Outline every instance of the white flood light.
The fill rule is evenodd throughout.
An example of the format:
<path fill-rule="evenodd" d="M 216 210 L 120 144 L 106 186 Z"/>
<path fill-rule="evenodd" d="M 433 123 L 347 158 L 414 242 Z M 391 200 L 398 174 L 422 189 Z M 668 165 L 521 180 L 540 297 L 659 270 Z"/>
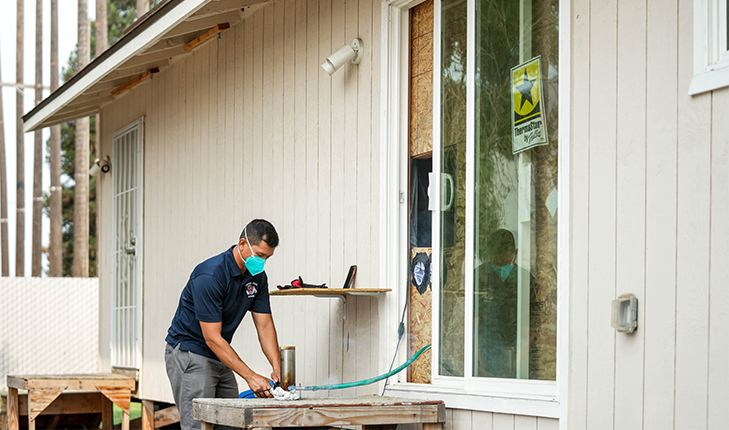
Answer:
<path fill-rule="evenodd" d="M 621 294 L 618 298 L 612 301 L 612 318 L 611 325 L 619 332 L 631 333 L 635 331 L 637 327 L 637 298 L 632 294 Z"/>
<path fill-rule="evenodd" d="M 363 47 L 362 40 L 358 38 L 355 38 L 350 45 L 346 45 L 341 48 L 329 56 L 321 66 L 329 75 L 333 75 L 336 71 L 349 61 L 353 64 L 359 64 L 363 55 Z"/>
<path fill-rule="evenodd" d="M 97 176 L 99 172 L 108 173 L 111 167 L 111 164 L 109 156 L 106 156 L 103 160 L 96 159 L 95 162 L 89 170 L 89 176 Z"/>

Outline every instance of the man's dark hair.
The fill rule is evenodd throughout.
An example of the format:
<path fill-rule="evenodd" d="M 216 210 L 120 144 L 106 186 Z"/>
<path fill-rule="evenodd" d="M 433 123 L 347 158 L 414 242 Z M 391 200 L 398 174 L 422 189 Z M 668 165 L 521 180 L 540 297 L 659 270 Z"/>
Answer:
<path fill-rule="evenodd" d="M 504 229 L 498 229 L 492 233 L 489 237 L 487 246 L 489 254 L 492 255 L 504 256 L 516 249 L 514 236 L 511 231 Z"/>
<path fill-rule="evenodd" d="M 265 241 L 270 247 L 274 248 L 278 246 L 279 242 L 279 237 L 273 225 L 268 221 L 261 219 L 254 219 L 246 226 L 240 237 L 242 240 L 247 235 L 248 239 L 252 245 L 259 245 L 261 241 Z"/>

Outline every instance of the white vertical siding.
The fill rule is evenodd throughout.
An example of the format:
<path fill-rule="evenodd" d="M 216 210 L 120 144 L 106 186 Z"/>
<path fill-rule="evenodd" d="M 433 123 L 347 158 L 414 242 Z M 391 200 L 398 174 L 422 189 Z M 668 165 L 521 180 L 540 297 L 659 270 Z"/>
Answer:
<path fill-rule="evenodd" d="M 271 220 L 281 235 L 281 245 L 267 266 L 271 288 L 301 275 L 306 280 L 341 287 L 349 265 L 358 264 L 357 287 L 373 287 L 377 271 L 375 233 L 378 221 L 378 132 L 373 95 L 379 93 L 379 1 L 279 0 L 273 2 L 143 84 L 124 95 L 102 110 L 104 133 L 103 154 L 111 154 L 111 137 L 116 129 L 145 115 L 145 212 L 144 337 L 141 394 L 144 398 L 171 401 L 163 360 L 164 337 L 189 274 L 196 264 L 235 243 L 246 221 L 258 216 Z M 375 376 L 378 356 L 376 299 L 362 297 L 349 299 L 347 322 L 342 321 L 341 302 L 321 299 L 275 297 L 271 299 L 281 344 L 297 346 L 299 382 L 313 385 Z M 326 56 L 357 35 L 364 40 L 366 56 L 360 66 L 345 66 L 331 78 L 319 66 Z M 260 351 L 249 319 L 242 324 L 232 345 L 254 369 L 267 374 L 268 364 Z M 111 183 L 102 176 L 102 247 L 109 244 L 111 214 L 107 203 Z M 101 298 L 102 332 L 110 330 L 105 310 L 110 284 L 104 278 Z M 108 369 L 108 334 L 101 333 L 103 364 Z M 110 273 L 110 261 L 102 260 L 102 273 Z M 375 388 L 367 386 L 356 394 L 368 394 Z"/>
<path fill-rule="evenodd" d="M 710 428 L 726 427 L 729 377 L 725 357 L 729 349 L 728 318 L 729 295 L 726 290 L 728 248 L 725 240 L 729 210 L 727 199 L 729 142 L 726 136 L 729 90 L 725 89 L 690 97 L 686 94 L 693 74 L 693 2 L 689 0 L 608 1 L 600 2 L 581 0 L 573 2 L 572 31 L 572 174 L 571 279 L 570 428 Z M 639 298 L 639 329 L 633 335 L 617 334 L 609 327 L 610 299 L 629 291 Z"/>

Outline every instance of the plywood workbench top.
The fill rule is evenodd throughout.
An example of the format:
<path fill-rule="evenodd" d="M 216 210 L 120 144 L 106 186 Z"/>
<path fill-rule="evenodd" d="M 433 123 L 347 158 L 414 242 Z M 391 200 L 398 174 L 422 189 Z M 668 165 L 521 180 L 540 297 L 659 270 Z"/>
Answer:
<path fill-rule="evenodd" d="M 193 417 L 205 423 L 203 429 L 212 427 L 212 423 L 246 428 L 275 427 L 339 426 L 348 425 L 376 426 L 400 424 L 423 424 L 429 428 L 440 428 L 445 421 L 445 406 L 443 401 L 422 401 L 411 399 L 376 396 L 346 398 L 304 399 L 296 401 L 279 401 L 272 399 L 194 399 L 193 404 Z"/>

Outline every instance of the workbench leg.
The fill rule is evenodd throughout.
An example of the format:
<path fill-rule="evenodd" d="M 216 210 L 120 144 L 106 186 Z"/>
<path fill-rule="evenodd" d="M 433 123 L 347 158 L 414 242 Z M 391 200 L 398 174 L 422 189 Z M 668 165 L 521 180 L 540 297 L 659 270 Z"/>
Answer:
<path fill-rule="evenodd" d="M 205 421 L 201 422 L 201 430 L 213 430 L 213 426 L 214 427 L 212 423 L 204 422 Z"/>
<path fill-rule="evenodd" d="M 154 402 L 147 400 L 141 400 L 142 406 L 142 430 L 155 430 L 154 413 Z"/>
<path fill-rule="evenodd" d="M 423 426 L 423 430 L 442 430 L 444 427 L 442 423 L 424 423 Z"/>
<path fill-rule="evenodd" d="M 31 392 L 30 390 L 28 393 L 27 399 L 29 400 L 27 402 L 28 430 L 36 430 L 36 425 L 35 420 L 31 411 L 31 410 L 33 403 L 31 400 L 32 399 Z"/>
<path fill-rule="evenodd" d="M 102 430 L 113 430 L 113 404 L 105 395 L 100 395 L 101 399 L 102 421 Z"/>
<path fill-rule="evenodd" d="M 0 416 L 0 429 L 4 430 L 8 430 L 7 404 L 7 396 L 5 397 L 1 397 Z"/>
<path fill-rule="evenodd" d="M 18 397 L 18 392 L 16 388 L 8 387 L 8 430 L 19 430 L 19 420 Z"/>
<path fill-rule="evenodd" d="M 129 412 L 123 411 L 122 414 L 122 421 L 121 430 L 130 430 L 130 419 Z"/>

